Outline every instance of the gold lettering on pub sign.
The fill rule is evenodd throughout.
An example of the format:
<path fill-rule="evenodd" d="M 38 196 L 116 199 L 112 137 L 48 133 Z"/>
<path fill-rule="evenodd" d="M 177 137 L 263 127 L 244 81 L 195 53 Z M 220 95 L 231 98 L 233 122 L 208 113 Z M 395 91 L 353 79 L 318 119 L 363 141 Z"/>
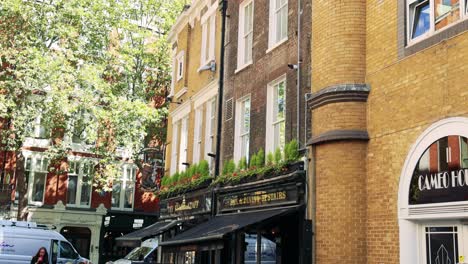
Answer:
<path fill-rule="evenodd" d="M 178 201 L 171 204 L 168 204 L 167 209 L 168 213 L 172 214 L 173 213 L 177 212 L 177 209 L 181 207 L 183 203 L 182 201 Z M 188 206 L 191 210 L 198 209 L 200 206 L 200 201 L 198 200 L 194 200 L 192 201 L 186 202 L 186 206 Z"/>
<path fill-rule="evenodd" d="M 282 191 L 272 192 L 268 193 L 264 191 L 256 191 L 258 192 L 243 195 L 226 197 L 223 202 L 225 207 L 234 207 L 248 205 L 253 206 L 257 205 L 268 204 L 277 201 L 283 201 L 287 199 L 287 195 L 286 191 Z"/>

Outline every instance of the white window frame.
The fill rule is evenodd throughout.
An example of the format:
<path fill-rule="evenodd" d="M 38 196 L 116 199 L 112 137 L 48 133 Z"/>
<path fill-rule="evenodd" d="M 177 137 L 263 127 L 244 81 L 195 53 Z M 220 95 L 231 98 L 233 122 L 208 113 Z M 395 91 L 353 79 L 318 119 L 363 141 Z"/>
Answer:
<path fill-rule="evenodd" d="M 185 69 L 184 60 L 184 51 L 181 51 L 177 56 L 177 81 L 179 81 L 183 78 Z"/>
<path fill-rule="evenodd" d="M 194 138 L 193 136 L 194 141 L 193 146 L 193 154 L 192 163 L 194 164 L 199 162 L 200 161 L 200 157 L 201 149 L 203 142 L 203 111 L 204 109 L 203 104 L 195 109 Z"/>
<path fill-rule="evenodd" d="M 47 181 L 48 169 L 50 165 L 49 160 L 41 153 L 23 152 L 24 159 L 25 163 L 25 174 L 27 171 L 30 173 L 27 175 L 28 179 L 28 190 L 27 194 L 28 200 L 28 204 L 39 206 L 43 205 L 46 194 Z M 33 201 L 33 187 L 35 175 L 37 173 L 45 173 L 44 178 L 44 186 L 42 192 L 42 201 Z M 26 170 L 27 166 L 27 161 L 29 158 L 31 161 L 29 171 Z M 40 170 L 36 170 L 36 166 L 40 166 Z"/>
<path fill-rule="evenodd" d="M 251 123 L 252 103 L 250 94 L 237 100 L 236 105 L 235 128 L 234 151 L 234 160 L 236 163 L 245 156 L 247 160 L 249 159 L 250 137 L 250 131 L 251 125 L 249 125 L 248 131 L 243 131 L 243 127 L 245 115 L 245 102 L 249 101 L 250 105 L 249 123 Z M 243 143 L 245 138 L 249 139 L 249 143 L 246 150 L 244 145 Z"/>
<path fill-rule="evenodd" d="M 122 165 L 121 177 L 117 179 L 113 180 L 116 182 L 121 184 L 120 187 L 119 202 L 119 206 L 117 207 L 113 206 L 111 202 L 111 208 L 115 210 L 128 211 L 129 211 L 133 210 L 135 202 L 136 180 L 137 171 L 137 167 L 133 164 L 127 164 L 127 163 Z M 124 203 L 125 205 L 125 193 L 129 186 L 133 186 L 132 200 L 132 204 L 131 208 L 125 208 Z M 130 175 L 128 174 L 128 170 L 130 170 Z M 110 198 L 113 199 L 113 193 Z"/>
<path fill-rule="evenodd" d="M 405 18 L 407 31 L 406 36 L 408 47 L 423 40 L 429 37 L 445 30 L 452 27 L 457 24 L 467 19 L 468 19 L 468 5 L 467 0 L 459 0 L 460 19 L 438 30 L 435 29 L 435 11 L 434 13 L 435 0 L 427 0 L 423 1 L 419 0 L 406 0 L 406 16 Z M 414 8 L 412 8 L 412 4 L 416 6 L 420 5 L 425 2 L 429 2 L 430 22 L 430 27 L 428 31 L 421 35 L 413 39 L 412 36 L 414 25 Z"/>
<path fill-rule="evenodd" d="M 188 159 L 188 143 L 189 123 L 189 114 L 181 119 L 181 126 L 179 152 L 179 156 L 178 171 L 180 172 L 184 171 L 188 167 L 182 163 L 188 163 L 187 157 Z"/>
<path fill-rule="evenodd" d="M 171 89 L 168 97 L 173 97 L 175 93 L 176 74 L 177 70 L 176 50 L 177 49 L 173 49 L 172 52 L 172 72 L 171 85 Z"/>
<path fill-rule="evenodd" d="M 288 40 L 288 16 L 289 12 L 288 10 L 289 6 L 288 4 L 289 0 L 285 0 L 285 2 L 282 6 L 278 7 L 276 7 L 276 0 L 270 0 L 269 29 L 269 50 L 268 48 L 267 53 L 270 51 L 283 43 Z M 280 16 L 283 8 L 286 8 L 286 34 L 283 38 L 279 39 L 277 39 L 277 22 Z"/>
<path fill-rule="evenodd" d="M 274 152 L 278 146 L 281 150 L 284 146 L 280 146 L 277 143 L 278 139 L 276 138 L 277 136 L 275 133 L 275 126 L 286 122 L 286 110 L 287 106 L 286 102 L 287 98 L 286 99 L 287 89 L 287 82 L 286 74 L 271 82 L 267 86 L 267 96 L 266 127 L 265 134 L 266 132 L 265 153 Z M 284 90 L 285 96 L 284 109 L 285 113 L 284 114 L 284 118 L 279 120 L 275 120 L 274 113 L 275 115 L 274 106 L 277 100 L 275 100 L 276 94 L 276 88 L 284 81 Z"/>
<path fill-rule="evenodd" d="M 237 72 L 249 65 L 253 63 L 253 25 L 255 8 L 254 7 L 254 0 L 246 0 L 241 3 L 239 7 L 239 16 L 238 39 L 238 45 L 237 64 L 237 68 L 236 72 Z M 252 12 L 250 19 L 251 28 L 246 33 L 245 31 L 246 23 L 250 23 L 246 19 L 246 8 L 251 4 Z M 250 58 L 247 58 L 247 48 L 246 41 L 250 41 Z M 248 39 L 250 35 L 252 38 Z"/>
<path fill-rule="evenodd" d="M 177 170 L 178 158 L 178 134 L 179 132 L 180 122 L 174 122 L 172 125 L 172 137 L 171 146 L 172 144 L 171 151 L 171 160 L 170 173 L 171 175 L 175 174 Z"/>
<path fill-rule="evenodd" d="M 210 62 L 215 60 L 215 48 L 216 26 L 216 12 L 208 15 L 205 14 L 201 19 L 202 37 L 202 42 L 200 54 L 201 55 L 200 62 L 200 68 L 209 64 Z"/>
<path fill-rule="evenodd" d="M 216 134 L 216 96 L 206 102 L 206 115 L 205 120 L 206 118 L 205 135 L 205 144 L 204 148 L 205 156 L 205 160 L 207 160 L 209 164 L 209 167 L 212 168 L 214 163 L 212 157 L 208 156 L 208 154 L 213 152 L 213 148 Z"/>
<path fill-rule="evenodd" d="M 42 118 L 41 114 L 40 114 L 33 120 L 31 129 L 32 129 L 31 137 L 35 139 L 49 139 L 50 137 L 50 131 L 48 131 L 46 127 L 43 125 Z"/>
<path fill-rule="evenodd" d="M 418 225 L 418 240 L 413 242 L 418 243 L 418 247 L 419 259 L 418 264 L 427 264 L 427 247 L 426 249 L 427 236 L 426 227 L 430 228 L 431 227 L 457 227 L 457 236 L 458 250 L 459 256 L 466 256 L 467 250 L 465 249 L 465 245 L 464 241 L 468 238 L 468 229 L 458 221 L 442 221 L 429 221 L 423 222 Z M 450 233 L 448 232 L 440 232 L 443 233 Z M 433 233 L 438 233 L 437 231 Z M 458 259 L 456 260 L 458 264 Z"/>
<path fill-rule="evenodd" d="M 69 187 L 68 189 L 69 181 L 69 177 L 67 180 L 67 195 L 66 200 L 67 206 L 85 208 L 89 208 L 91 205 L 93 190 L 92 184 L 90 187 L 91 189 L 88 205 L 82 205 L 81 200 L 82 188 L 84 183 L 82 178 L 88 175 L 84 171 L 84 164 L 87 163 L 90 165 L 94 164 L 93 160 L 89 159 L 83 159 L 79 157 L 68 157 L 69 167 L 72 163 L 76 164 L 76 168 L 74 168 L 74 173 L 70 173 L 70 168 L 68 173 L 68 177 L 72 176 L 76 176 L 77 180 L 76 195 L 75 204 L 68 203 L 68 195 Z M 91 169 L 88 176 L 93 177 Z"/>

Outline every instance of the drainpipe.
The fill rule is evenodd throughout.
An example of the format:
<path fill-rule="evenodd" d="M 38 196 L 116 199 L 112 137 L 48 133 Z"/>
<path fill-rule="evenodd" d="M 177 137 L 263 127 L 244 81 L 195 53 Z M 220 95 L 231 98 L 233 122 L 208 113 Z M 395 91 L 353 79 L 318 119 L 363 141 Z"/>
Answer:
<path fill-rule="evenodd" d="M 218 114 L 217 119 L 216 147 L 215 154 L 215 162 L 214 175 L 215 179 L 219 174 L 220 168 L 221 144 L 222 118 L 223 117 L 222 112 L 223 100 L 224 78 L 225 44 L 226 17 L 228 0 L 222 0 L 221 5 L 222 22 L 221 25 L 221 45 L 220 50 L 219 77 L 218 100 L 217 110 Z M 212 216 L 216 216 L 216 210 L 217 206 L 214 192 L 213 190 L 212 197 L 212 205 L 211 209 Z"/>
<path fill-rule="evenodd" d="M 301 0 L 298 0 L 297 3 L 297 79 L 296 84 L 297 82 L 296 88 L 297 96 L 297 108 L 296 133 L 296 137 L 299 144 L 299 149 L 301 148 L 300 137 L 299 125 L 300 123 L 300 107 L 301 99 L 300 95 L 301 75 L 301 62 L 302 64 L 301 55 L 301 47 L 300 43 L 301 39 L 301 19 L 302 13 L 301 4 Z M 304 146 L 306 145 L 306 141 L 304 141 Z"/>

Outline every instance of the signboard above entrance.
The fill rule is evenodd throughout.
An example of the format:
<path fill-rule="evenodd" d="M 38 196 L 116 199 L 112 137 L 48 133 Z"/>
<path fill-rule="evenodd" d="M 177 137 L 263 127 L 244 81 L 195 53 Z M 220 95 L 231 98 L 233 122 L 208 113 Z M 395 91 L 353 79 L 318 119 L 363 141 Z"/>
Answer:
<path fill-rule="evenodd" d="M 409 196 L 409 203 L 413 205 L 452 202 L 468 201 L 468 142 L 467 138 L 460 136 L 449 136 L 440 139 L 432 144 L 423 154 L 416 165 L 411 182 Z"/>

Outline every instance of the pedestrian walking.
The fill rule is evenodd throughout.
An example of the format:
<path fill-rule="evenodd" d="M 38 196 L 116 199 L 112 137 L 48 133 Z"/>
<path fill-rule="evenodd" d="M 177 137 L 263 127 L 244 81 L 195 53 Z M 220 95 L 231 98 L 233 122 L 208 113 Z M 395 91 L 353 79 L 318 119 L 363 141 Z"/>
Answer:
<path fill-rule="evenodd" d="M 45 247 L 41 247 L 33 258 L 32 257 L 31 264 L 49 264 L 48 258 L 48 254 L 46 249 Z"/>

